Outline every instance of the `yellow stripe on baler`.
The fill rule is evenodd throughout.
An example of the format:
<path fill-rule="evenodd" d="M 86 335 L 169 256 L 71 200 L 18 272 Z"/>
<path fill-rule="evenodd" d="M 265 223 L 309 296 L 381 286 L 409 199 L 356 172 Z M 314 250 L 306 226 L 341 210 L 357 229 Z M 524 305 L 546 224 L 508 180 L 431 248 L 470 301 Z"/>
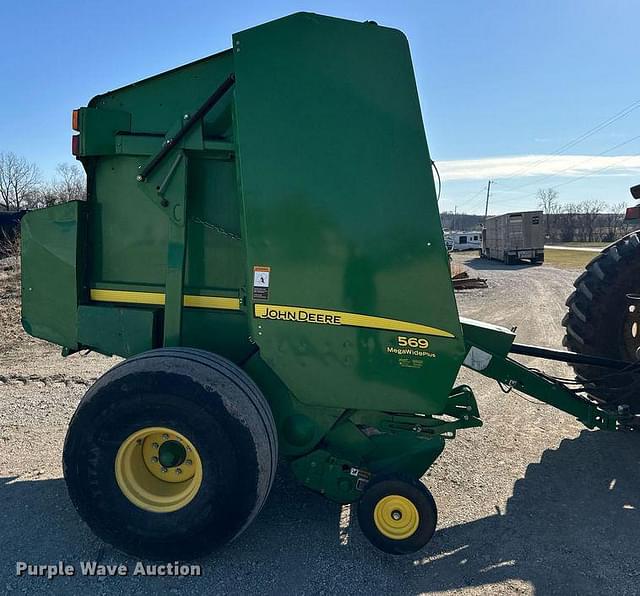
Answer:
<path fill-rule="evenodd" d="M 90 298 L 95 301 L 153 305 L 165 305 L 165 294 L 158 292 L 126 291 L 122 290 L 90 289 Z M 207 296 L 185 295 L 183 301 L 185 307 L 204 308 L 208 308 L 226 310 L 240 310 L 240 300 L 237 298 L 214 296 Z"/>
<path fill-rule="evenodd" d="M 238 298 L 220 297 L 207 296 L 185 295 L 184 298 L 184 304 L 186 307 L 205 308 L 213 308 L 227 310 L 240 310 L 240 301 Z"/>
<path fill-rule="evenodd" d="M 291 321 L 331 325 L 361 327 L 450 338 L 455 338 L 453 334 L 447 331 L 433 327 L 416 323 L 362 314 L 302 307 L 261 304 L 254 304 L 254 317 L 265 319 Z"/>

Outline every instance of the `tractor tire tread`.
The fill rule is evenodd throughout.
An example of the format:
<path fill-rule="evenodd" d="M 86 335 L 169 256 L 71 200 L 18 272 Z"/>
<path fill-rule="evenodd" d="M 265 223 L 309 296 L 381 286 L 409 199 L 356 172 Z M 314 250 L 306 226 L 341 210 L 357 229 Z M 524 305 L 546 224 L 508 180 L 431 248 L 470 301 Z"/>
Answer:
<path fill-rule="evenodd" d="M 575 289 L 566 300 L 567 311 L 562 321 L 565 332 L 562 344 L 571 351 L 591 355 L 630 360 L 630 356 L 624 353 L 621 332 L 617 339 L 619 343 L 615 345 L 613 337 L 619 321 L 614 318 L 621 308 L 620 298 L 616 299 L 616 295 L 638 292 L 638 280 L 640 276 L 640 234 L 634 231 L 606 247 L 593 259 L 589 262 L 581 275 L 573 283 Z M 583 381 L 597 378 L 607 373 L 602 368 L 578 364 L 573 366 L 577 378 Z M 606 403 L 613 406 L 620 402 L 613 391 Z M 635 411 L 640 412 L 640 398 L 636 398 L 636 404 L 630 404 Z M 601 387 L 596 398 L 602 401 L 606 391 Z"/>

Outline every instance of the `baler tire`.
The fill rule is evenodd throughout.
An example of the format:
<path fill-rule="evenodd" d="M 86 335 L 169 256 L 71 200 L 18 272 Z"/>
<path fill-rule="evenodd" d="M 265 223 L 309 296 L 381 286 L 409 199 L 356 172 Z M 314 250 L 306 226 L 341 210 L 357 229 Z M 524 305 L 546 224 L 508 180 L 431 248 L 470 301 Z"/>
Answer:
<path fill-rule="evenodd" d="M 186 348 L 165 348 L 147 352 L 122 362 L 103 375 L 84 395 L 70 423 L 64 446 L 63 467 L 70 498 L 81 517 L 98 537 L 129 555 L 157 560 L 187 560 L 202 556 L 236 538 L 252 521 L 264 505 L 274 479 L 278 454 L 276 428 L 268 403 L 256 385 L 244 371 L 228 360 L 205 351 Z M 164 490 L 146 501 L 122 479 L 124 475 L 134 476 L 131 465 L 120 465 L 124 453 L 138 453 L 143 476 L 154 473 L 144 453 L 146 439 L 135 439 L 158 430 L 169 433 L 184 445 L 193 446 L 193 460 L 183 461 L 179 471 L 169 468 L 167 472 L 182 473 L 186 465 L 201 466 L 191 493 L 172 508 L 166 506 Z"/>
<path fill-rule="evenodd" d="M 640 343 L 636 337 L 636 344 L 625 337 L 625 328 L 628 324 L 629 312 L 627 295 L 640 293 L 640 232 L 636 231 L 629 234 L 607 247 L 586 265 L 585 271 L 574 281 L 575 290 L 566 301 L 568 310 L 562 321 L 565 331 L 563 344 L 567 349 L 583 354 L 600 356 L 632 362 L 638 362 L 637 350 Z M 629 405 L 633 414 L 640 414 L 640 394 L 636 391 L 627 392 L 616 388 L 623 387 L 631 381 L 631 375 L 623 373 L 612 374 L 611 370 L 576 363 L 573 367 L 578 380 L 585 381 L 597 379 L 606 375 L 606 380 L 594 383 L 593 397 L 605 405 L 613 407 L 623 404 Z"/>
<path fill-rule="evenodd" d="M 386 553 L 394 555 L 412 554 L 423 548 L 433 536 L 437 523 L 437 509 L 435 501 L 429 490 L 418 480 L 402 476 L 393 476 L 378 477 L 369 483 L 357 505 L 357 513 L 360 529 L 368 540 L 377 548 Z M 397 505 L 399 510 L 406 509 L 405 521 L 397 520 L 398 526 L 393 520 L 385 519 L 385 515 Z"/>

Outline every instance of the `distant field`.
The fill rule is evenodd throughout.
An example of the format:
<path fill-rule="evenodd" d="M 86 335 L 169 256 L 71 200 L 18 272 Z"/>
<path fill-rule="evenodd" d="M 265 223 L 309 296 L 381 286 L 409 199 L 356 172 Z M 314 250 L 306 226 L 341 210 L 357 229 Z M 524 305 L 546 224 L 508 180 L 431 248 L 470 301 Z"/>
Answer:
<path fill-rule="evenodd" d="M 596 256 L 597 253 L 590 252 L 566 250 L 567 249 L 560 250 L 545 248 L 545 264 L 553 267 L 565 269 L 581 269 Z M 584 244 L 584 246 L 596 246 L 592 244 Z M 606 244 L 601 245 L 606 247 Z"/>
<path fill-rule="evenodd" d="M 547 243 L 559 246 L 576 247 L 584 247 L 599 248 L 604 247 L 609 245 L 611 243 L 605 242 L 551 242 Z"/>

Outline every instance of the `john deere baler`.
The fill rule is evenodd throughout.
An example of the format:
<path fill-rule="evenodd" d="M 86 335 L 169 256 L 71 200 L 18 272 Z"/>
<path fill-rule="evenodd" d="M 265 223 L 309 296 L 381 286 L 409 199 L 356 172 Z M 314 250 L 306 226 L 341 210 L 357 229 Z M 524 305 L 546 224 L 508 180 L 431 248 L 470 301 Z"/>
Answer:
<path fill-rule="evenodd" d="M 82 517 L 99 536 L 126 552 L 151 557 L 192 558 L 234 538 L 253 520 L 269 493 L 280 452 L 301 483 L 339 503 L 357 503 L 361 529 L 376 546 L 391 553 L 413 552 L 428 542 L 437 524 L 434 500 L 419 480 L 457 430 L 482 424 L 471 388 L 453 385 L 462 362 L 509 387 L 523 390 L 577 416 L 590 427 L 616 428 L 621 414 L 600 409 L 595 402 L 508 358 L 515 334 L 505 329 L 459 319 L 451 283 L 425 135 L 407 40 L 399 30 L 302 13 L 234 34 L 230 50 L 98 96 L 73 114 L 73 151 L 88 173 L 87 203 L 68 203 L 29 213 L 23 220 L 23 324 L 28 333 L 61 345 L 66 355 L 85 349 L 126 357 L 89 389 L 72 420 L 64 447 L 64 472 L 72 500 Z"/>

